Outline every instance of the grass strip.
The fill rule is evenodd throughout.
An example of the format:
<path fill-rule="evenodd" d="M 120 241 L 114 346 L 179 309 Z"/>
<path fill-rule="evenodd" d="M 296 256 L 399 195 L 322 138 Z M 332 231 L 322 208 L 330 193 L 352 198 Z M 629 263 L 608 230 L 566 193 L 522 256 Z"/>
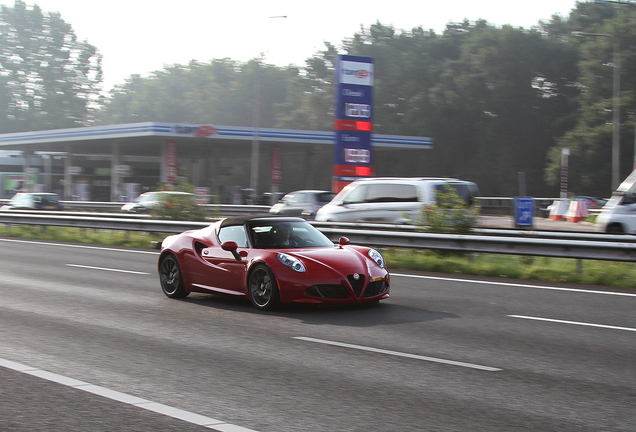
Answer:
<path fill-rule="evenodd" d="M 580 268 L 576 259 L 509 255 L 442 252 L 417 249 L 387 248 L 381 251 L 390 270 L 414 270 L 532 280 L 550 282 L 563 282 L 629 288 L 636 288 L 636 268 L 635 263 L 591 260 L 584 260 Z M 0 236 L 27 239 L 56 241 L 87 244 L 96 244 L 140 248 L 151 248 L 152 242 L 161 242 L 168 234 L 149 232 L 138 232 L 67 227 L 53 227 L 22 225 L 0 225 Z"/>

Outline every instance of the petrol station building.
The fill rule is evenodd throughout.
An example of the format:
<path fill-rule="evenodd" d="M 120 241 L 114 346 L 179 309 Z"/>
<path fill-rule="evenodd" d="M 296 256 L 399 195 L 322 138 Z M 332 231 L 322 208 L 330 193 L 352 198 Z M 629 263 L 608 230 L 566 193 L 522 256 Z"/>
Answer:
<path fill-rule="evenodd" d="M 239 203 L 241 190 L 251 189 L 259 196 L 269 192 L 286 192 L 302 189 L 332 190 L 332 169 L 334 162 L 335 132 L 174 123 L 145 122 L 140 123 L 86 127 L 5 134 L 0 134 L 0 171 L 2 178 L 1 198 L 10 197 L 17 189 L 58 193 L 64 200 L 111 201 L 131 200 L 140 193 L 157 189 L 159 184 L 174 181 L 179 176 L 197 187 L 198 194 L 212 196 L 216 202 Z M 403 152 L 405 158 L 425 158 L 424 150 L 432 149 L 432 139 L 421 137 L 372 134 L 372 143 L 375 175 L 388 176 L 423 175 L 404 172 L 400 167 L 383 164 L 384 156 L 394 152 Z"/>

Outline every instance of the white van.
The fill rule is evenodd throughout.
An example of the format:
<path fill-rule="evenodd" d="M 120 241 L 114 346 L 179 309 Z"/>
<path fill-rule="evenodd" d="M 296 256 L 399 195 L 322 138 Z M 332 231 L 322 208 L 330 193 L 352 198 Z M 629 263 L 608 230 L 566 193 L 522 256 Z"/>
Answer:
<path fill-rule="evenodd" d="M 636 234 L 636 169 L 625 179 L 614 193 L 611 198 L 603 207 L 596 220 L 597 224 L 597 230 L 608 233 L 622 234 L 623 233 Z"/>
<path fill-rule="evenodd" d="M 409 223 L 419 218 L 424 205 L 431 205 L 437 202 L 437 191 L 444 192 L 445 186 L 450 186 L 463 199 L 470 204 L 479 193 L 476 183 L 449 178 L 422 177 L 424 178 L 376 178 L 360 179 L 349 184 L 338 193 L 331 202 L 319 209 L 316 215 L 316 221 L 337 222 L 379 222 L 400 224 Z"/>

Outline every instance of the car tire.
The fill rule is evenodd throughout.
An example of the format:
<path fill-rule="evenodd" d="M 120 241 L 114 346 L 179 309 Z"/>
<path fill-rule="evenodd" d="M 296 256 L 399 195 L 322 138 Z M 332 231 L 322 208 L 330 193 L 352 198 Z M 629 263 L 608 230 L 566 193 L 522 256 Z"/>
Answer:
<path fill-rule="evenodd" d="M 614 223 L 610 225 L 607 228 L 606 232 L 610 234 L 624 234 L 624 231 L 622 225 L 618 223 Z"/>
<path fill-rule="evenodd" d="M 252 303 L 257 309 L 264 310 L 271 310 L 280 304 L 280 298 L 277 283 L 272 271 L 265 264 L 257 264 L 250 273 L 248 281 L 248 291 L 249 297 Z"/>
<path fill-rule="evenodd" d="M 170 254 L 163 257 L 160 262 L 159 267 L 160 281 L 162 290 L 167 297 L 172 298 L 184 298 L 190 293 L 185 290 L 182 274 L 180 267 L 176 257 Z"/>

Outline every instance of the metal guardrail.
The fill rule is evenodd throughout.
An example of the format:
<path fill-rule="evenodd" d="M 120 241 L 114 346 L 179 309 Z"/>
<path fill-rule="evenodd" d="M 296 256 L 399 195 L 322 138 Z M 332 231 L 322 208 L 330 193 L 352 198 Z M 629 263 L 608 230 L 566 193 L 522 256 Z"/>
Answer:
<path fill-rule="evenodd" d="M 602 232 L 583 232 L 528 229 L 494 228 L 475 228 L 472 233 L 480 235 L 538 238 L 601 241 L 636 243 L 636 236 L 626 235 L 618 235 L 606 234 Z M 420 232 L 422 227 L 415 225 L 404 225 L 373 223 L 340 223 L 310 221 L 310 223 L 320 229 L 325 228 L 352 229 L 356 230 L 389 231 Z"/>
<path fill-rule="evenodd" d="M 83 216 L 79 216 L 81 213 L 74 215 L 66 215 L 36 214 L 27 212 L 11 211 L 6 212 L 0 212 L 0 223 L 9 224 L 44 226 L 75 227 L 80 228 L 113 230 L 134 231 L 169 233 L 179 233 L 188 230 L 201 228 L 209 225 L 211 222 L 195 222 L 162 220 L 138 218 L 105 217 Z"/>
<path fill-rule="evenodd" d="M 225 216 L 232 216 L 248 214 L 267 214 L 271 206 L 265 205 L 245 205 L 223 204 L 204 204 L 203 207 L 205 208 L 208 215 L 221 214 Z M 508 197 L 475 197 L 476 201 L 478 202 L 483 215 L 503 215 L 510 216 L 514 214 L 514 198 Z M 125 203 L 121 202 L 72 201 L 61 201 L 64 209 L 69 209 L 81 211 L 93 211 L 118 212 Z M 535 210 L 535 215 L 539 217 L 547 217 L 547 207 L 559 198 L 533 198 Z M 9 199 L 0 199 L 0 205 L 8 204 Z M 598 213 L 601 210 L 587 210 L 592 214 Z"/>
<path fill-rule="evenodd" d="M 513 205 L 515 199 L 508 197 L 476 197 L 476 200 L 479 204 L 483 214 L 496 215 L 512 215 L 514 210 Z M 263 205 L 241 205 L 219 204 L 205 204 L 204 206 L 210 212 L 223 212 L 227 215 L 234 215 L 256 213 L 268 213 L 270 206 Z M 65 209 L 96 211 L 118 211 L 125 202 L 75 201 L 60 201 Z M 545 210 L 556 198 L 532 198 L 535 205 L 535 215 L 541 216 Z M 8 204 L 9 199 L 0 199 L 0 205 Z"/>
<path fill-rule="evenodd" d="M 315 225 L 335 243 L 340 236 L 346 236 L 354 243 L 380 247 L 412 248 L 467 252 L 543 256 L 569 258 L 636 262 L 636 243 L 624 241 L 627 237 L 606 235 L 615 241 L 568 239 L 507 237 L 499 235 L 463 235 L 424 233 L 418 232 L 376 230 L 329 226 Z M 99 217 L 34 214 L 24 214 L 16 212 L 0 212 L 0 223 L 71 227 L 168 233 L 177 233 L 206 226 L 210 222 L 192 222 L 153 220 L 130 218 Z"/>
<path fill-rule="evenodd" d="M 215 214 L 217 213 L 229 216 L 249 214 L 268 214 L 271 206 L 261 205 L 245 205 L 223 204 L 202 204 L 208 214 Z M 104 202 L 82 201 L 60 201 L 65 210 L 78 210 L 94 212 L 96 211 L 119 212 L 122 206 L 127 203 L 121 202 Z M 10 199 L 0 199 L 0 206 L 9 203 Z M 134 213 L 120 213 L 123 215 L 134 215 Z"/>
<path fill-rule="evenodd" d="M 476 235 L 435 234 L 431 233 L 380 232 L 376 231 L 329 228 L 322 228 L 321 231 L 334 241 L 340 236 L 347 236 L 352 243 L 356 243 L 379 247 L 390 247 L 428 249 L 461 252 L 473 252 L 554 257 L 632 262 L 636 262 L 636 243 L 613 241 L 568 240 L 562 239 L 528 238 Z"/>
<path fill-rule="evenodd" d="M 475 199 L 479 204 L 482 214 L 495 215 L 514 215 L 514 198 L 510 197 L 476 197 Z M 535 216 L 546 216 L 546 209 L 553 201 L 559 198 L 537 198 L 533 198 Z"/>

